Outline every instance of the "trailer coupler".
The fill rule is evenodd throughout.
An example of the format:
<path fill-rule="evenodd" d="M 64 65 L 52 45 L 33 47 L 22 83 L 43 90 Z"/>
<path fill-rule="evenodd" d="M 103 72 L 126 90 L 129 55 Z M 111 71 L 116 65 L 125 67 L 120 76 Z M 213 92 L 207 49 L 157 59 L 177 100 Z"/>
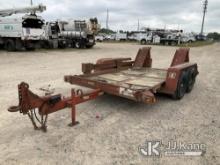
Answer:
<path fill-rule="evenodd" d="M 71 96 L 69 97 L 64 97 L 59 94 L 55 95 L 39 96 L 35 94 L 31 91 L 29 90 L 29 86 L 27 83 L 23 82 L 18 85 L 19 106 L 12 106 L 8 108 L 9 113 L 10 112 L 20 112 L 29 117 L 35 130 L 41 130 L 45 132 L 47 131 L 47 123 L 48 115 L 51 113 L 61 110 L 65 108 L 71 108 L 71 118 L 72 120 L 69 126 L 73 126 L 80 123 L 76 121 L 76 105 L 87 101 L 92 100 L 99 96 L 103 94 L 103 92 L 99 89 L 97 89 L 93 91 L 88 93 L 84 93 L 81 89 L 76 90 L 74 89 L 71 90 Z M 37 122 L 39 123 L 37 126 Z"/>

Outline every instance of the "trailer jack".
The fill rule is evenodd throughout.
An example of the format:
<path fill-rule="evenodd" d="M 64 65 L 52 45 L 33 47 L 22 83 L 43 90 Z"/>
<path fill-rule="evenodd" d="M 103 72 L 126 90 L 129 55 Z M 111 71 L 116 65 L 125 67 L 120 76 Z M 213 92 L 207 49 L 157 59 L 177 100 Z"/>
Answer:
<path fill-rule="evenodd" d="M 76 119 L 76 105 L 87 101 L 92 100 L 101 95 L 104 94 L 100 89 L 96 89 L 91 92 L 87 93 L 82 93 L 84 92 L 80 89 L 77 90 L 73 89 L 71 91 L 71 96 L 69 97 L 62 97 L 61 94 L 53 95 L 42 96 L 42 97 L 35 94 L 31 91 L 29 90 L 29 86 L 27 83 L 23 82 L 18 85 L 19 106 L 12 106 L 8 108 L 9 113 L 10 112 L 19 112 L 25 114 L 23 115 L 28 115 L 29 119 L 30 119 L 35 130 L 41 130 L 44 132 L 48 131 L 47 130 L 47 123 L 48 115 L 54 112 L 67 108 L 71 108 L 71 118 L 72 120 L 69 126 L 73 126 L 79 123 Z M 37 122 L 39 123 L 37 126 Z"/>

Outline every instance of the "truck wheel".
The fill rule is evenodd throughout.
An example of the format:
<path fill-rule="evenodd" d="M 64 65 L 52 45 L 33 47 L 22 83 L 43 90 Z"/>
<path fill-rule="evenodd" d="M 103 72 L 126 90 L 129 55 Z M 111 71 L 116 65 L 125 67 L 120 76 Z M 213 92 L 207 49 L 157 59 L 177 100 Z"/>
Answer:
<path fill-rule="evenodd" d="M 196 77 L 195 68 L 193 68 L 189 70 L 188 73 L 188 82 L 186 90 L 187 93 L 190 93 L 192 90 L 194 86 L 196 79 Z"/>
<path fill-rule="evenodd" d="M 144 39 L 142 39 L 141 42 L 142 45 L 146 45 L 147 41 Z"/>
<path fill-rule="evenodd" d="M 26 47 L 26 50 L 29 51 L 33 51 L 37 48 L 33 47 Z"/>
<path fill-rule="evenodd" d="M 46 41 L 41 44 L 41 48 L 47 49 L 51 48 L 50 47 L 49 41 Z"/>
<path fill-rule="evenodd" d="M 20 51 L 23 50 L 23 44 L 21 40 L 16 40 L 15 44 L 16 42 L 15 47 L 16 45 L 16 50 Z"/>
<path fill-rule="evenodd" d="M 63 49 L 66 48 L 66 44 L 59 44 L 58 47 L 59 48 Z"/>
<path fill-rule="evenodd" d="M 93 47 L 93 45 L 86 45 L 86 48 L 89 49 Z"/>
<path fill-rule="evenodd" d="M 172 46 L 176 46 L 177 44 L 177 42 L 173 41 L 171 43 Z"/>
<path fill-rule="evenodd" d="M 183 71 L 180 77 L 178 82 L 176 91 L 175 92 L 172 97 L 174 98 L 172 99 L 178 100 L 182 99 L 186 92 L 187 86 L 187 73 L 184 71 Z"/>
<path fill-rule="evenodd" d="M 75 44 L 75 48 L 79 49 L 82 48 L 82 44 L 78 41 L 76 41 Z"/>
<path fill-rule="evenodd" d="M 5 45 L 6 50 L 11 51 L 15 51 L 16 49 L 15 42 L 12 40 L 8 40 Z"/>

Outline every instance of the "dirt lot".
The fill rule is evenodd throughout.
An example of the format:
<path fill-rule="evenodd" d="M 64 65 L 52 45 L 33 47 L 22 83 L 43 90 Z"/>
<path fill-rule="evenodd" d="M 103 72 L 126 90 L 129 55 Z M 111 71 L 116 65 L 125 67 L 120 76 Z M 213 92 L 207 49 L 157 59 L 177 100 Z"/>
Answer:
<path fill-rule="evenodd" d="M 75 127 L 66 127 L 70 120 L 70 110 L 66 109 L 57 113 L 49 115 L 48 132 L 44 133 L 39 131 L 34 131 L 28 117 L 15 113 L 9 113 L 6 108 L 10 105 L 17 104 L 17 84 L 23 81 L 29 82 L 32 91 L 42 94 L 39 88 L 49 84 L 59 92 L 65 95 L 69 95 L 71 86 L 63 81 L 63 76 L 67 74 L 81 74 L 81 62 L 93 62 L 100 58 L 107 57 L 135 57 L 137 51 L 140 45 L 130 44 L 97 44 L 94 49 L 88 50 L 79 50 L 73 49 L 69 50 L 48 51 L 44 50 L 32 52 L 24 52 L 8 53 L 4 51 L 0 51 L 0 92 L 1 96 L 0 103 L 0 164 L 69 164 L 79 165 L 83 164 L 94 165 L 116 165 L 123 164 L 127 165 L 146 164 L 199 164 L 201 165 L 220 164 L 220 96 L 220 44 L 191 49 L 191 60 L 198 63 L 200 73 L 193 91 L 185 96 L 181 101 L 173 101 L 170 97 L 158 96 L 158 102 L 154 105 L 148 105 L 137 103 L 121 98 L 108 95 L 104 95 L 93 101 L 87 102 L 78 106 L 77 117 L 81 123 Z M 150 158 L 141 155 L 138 151 L 138 146 L 143 145 L 146 140 L 159 140 L 166 143 L 171 140 L 190 143 L 202 143 L 206 144 L 207 149 L 204 156 L 192 157 L 186 157 L 180 156 L 172 157 Z M 176 48 L 174 47 L 153 46 L 152 51 L 153 67 L 166 68 L 170 63 Z M 101 116 L 98 120 L 96 117 L 97 114 Z"/>

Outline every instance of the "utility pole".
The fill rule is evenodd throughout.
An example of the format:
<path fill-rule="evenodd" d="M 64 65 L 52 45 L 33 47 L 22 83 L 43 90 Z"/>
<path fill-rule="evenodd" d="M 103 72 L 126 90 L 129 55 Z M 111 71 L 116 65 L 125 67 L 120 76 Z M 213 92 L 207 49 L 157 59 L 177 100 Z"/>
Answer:
<path fill-rule="evenodd" d="M 166 30 L 166 23 L 164 26 L 164 30 Z"/>
<path fill-rule="evenodd" d="M 33 6 L 33 1 L 31 0 L 30 4 L 31 2 L 31 6 Z"/>
<path fill-rule="evenodd" d="M 140 22 L 138 18 L 138 27 L 137 29 L 139 32 L 140 28 Z"/>
<path fill-rule="evenodd" d="M 207 12 L 208 0 L 205 0 L 203 4 L 203 17 L 202 22 L 201 33 L 199 34 L 203 35 L 204 28 L 205 16 Z"/>
<path fill-rule="evenodd" d="M 109 10 L 107 9 L 106 24 L 106 29 L 109 29 Z"/>

